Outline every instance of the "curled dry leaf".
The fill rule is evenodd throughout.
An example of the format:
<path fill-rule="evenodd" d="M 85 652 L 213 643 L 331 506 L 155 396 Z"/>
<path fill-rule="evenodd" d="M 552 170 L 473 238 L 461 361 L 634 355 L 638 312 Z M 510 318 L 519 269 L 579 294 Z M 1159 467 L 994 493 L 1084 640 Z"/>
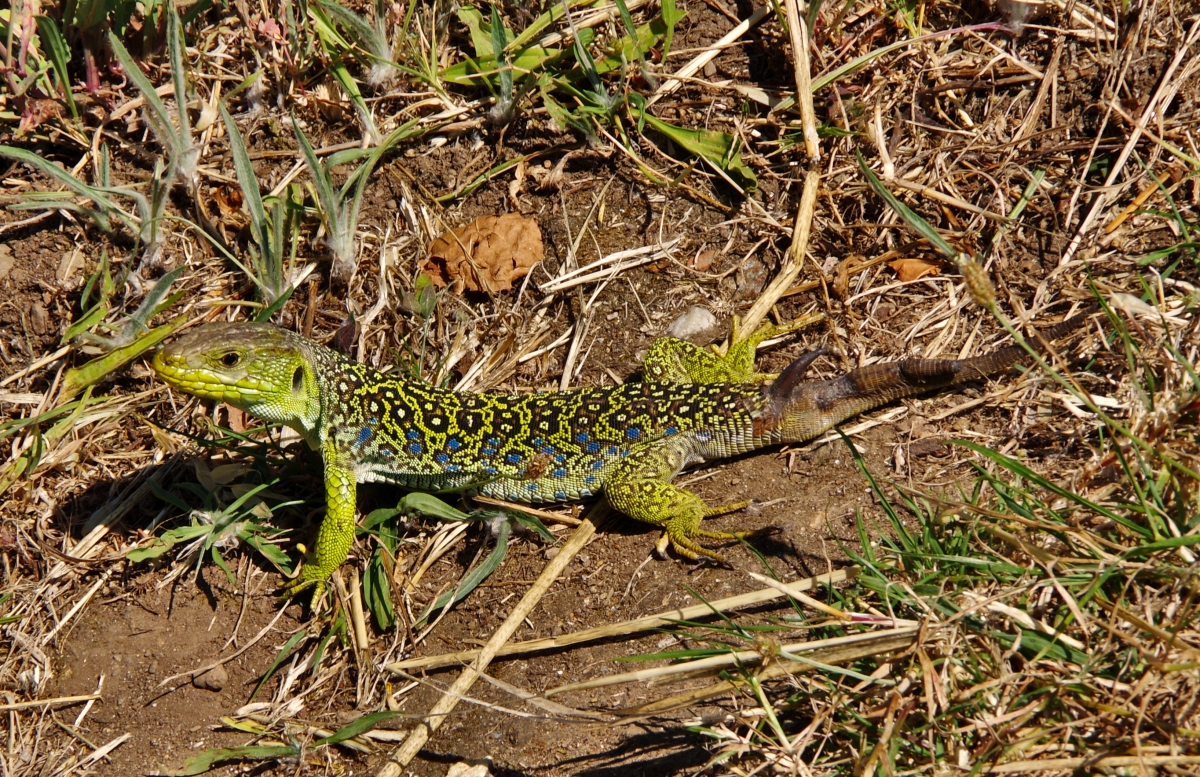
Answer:
<path fill-rule="evenodd" d="M 849 295 L 850 271 L 851 264 L 862 258 L 856 255 L 852 255 L 844 258 L 835 265 L 832 275 L 833 275 L 832 288 L 834 295 L 840 299 L 846 299 Z"/>
<path fill-rule="evenodd" d="M 535 221 L 511 212 L 502 216 L 488 216 L 480 218 L 466 226 L 446 233 L 432 241 L 429 248 L 430 255 L 421 269 L 439 288 L 453 283 L 457 292 L 468 291 L 502 292 L 511 289 L 513 281 L 524 277 L 543 257 L 543 245 L 540 230 Z"/>
<path fill-rule="evenodd" d="M 917 258 L 905 258 L 889 262 L 888 266 L 897 272 L 900 282 L 906 282 L 916 280 L 927 275 L 939 275 L 941 270 L 940 264 Z"/>

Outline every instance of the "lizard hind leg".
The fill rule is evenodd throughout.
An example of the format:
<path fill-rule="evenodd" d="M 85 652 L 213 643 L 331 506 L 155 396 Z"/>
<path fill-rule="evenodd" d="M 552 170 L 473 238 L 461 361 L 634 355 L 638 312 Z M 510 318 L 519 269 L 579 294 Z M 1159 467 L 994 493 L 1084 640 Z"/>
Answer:
<path fill-rule="evenodd" d="M 690 342 L 672 337 L 660 337 L 652 343 L 643 363 L 643 371 L 647 380 L 674 383 L 759 383 L 774 379 L 774 373 L 758 373 L 755 368 L 755 355 L 757 347 L 763 340 L 790 332 L 812 323 L 811 318 L 806 317 L 782 326 L 764 324 L 748 334 L 738 332 L 738 323 L 735 317 L 732 343 L 726 354 L 720 355 L 711 349 L 698 346 Z"/>
<path fill-rule="evenodd" d="M 619 511 L 637 520 L 664 528 L 664 534 L 656 546 L 664 554 L 668 545 L 684 557 L 694 560 L 706 557 L 724 564 L 723 557 L 695 541 L 697 537 L 722 540 L 738 539 L 758 535 L 756 531 L 734 532 L 718 532 L 701 529 L 703 518 L 744 508 L 748 501 L 712 509 L 696 494 L 668 481 L 681 469 L 684 458 L 683 451 L 675 446 L 667 448 L 648 446 L 630 453 L 605 482 L 604 492 L 610 504 Z"/>

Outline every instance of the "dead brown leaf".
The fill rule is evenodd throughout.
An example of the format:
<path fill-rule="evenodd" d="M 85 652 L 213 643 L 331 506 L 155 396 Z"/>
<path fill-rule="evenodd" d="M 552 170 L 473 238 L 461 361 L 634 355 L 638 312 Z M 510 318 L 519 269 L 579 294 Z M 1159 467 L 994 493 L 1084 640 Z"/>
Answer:
<path fill-rule="evenodd" d="M 691 263 L 692 268 L 700 272 L 707 272 L 712 266 L 715 259 L 719 256 L 719 252 L 713 249 L 707 249 L 699 252 L 693 259 Z"/>
<path fill-rule="evenodd" d="M 467 291 L 496 293 L 511 289 L 513 281 L 524 277 L 532 267 L 543 260 L 543 242 L 537 222 L 514 213 L 482 217 L 466 226 L 446 233 L 432 241 L 429 248 L 430 255 L 421 270 L 438 286 L 443 287 L 453 283 L 457 292 Z"/>
<path fill-rule="evenodd" d="M 928 275 L 939 275 L 941 270 L 940 264 L 917 258 L 905 258 L 889 262 L 888 266 L 897 272 L 900 281 L 905 282 L 912 281 Z"/>

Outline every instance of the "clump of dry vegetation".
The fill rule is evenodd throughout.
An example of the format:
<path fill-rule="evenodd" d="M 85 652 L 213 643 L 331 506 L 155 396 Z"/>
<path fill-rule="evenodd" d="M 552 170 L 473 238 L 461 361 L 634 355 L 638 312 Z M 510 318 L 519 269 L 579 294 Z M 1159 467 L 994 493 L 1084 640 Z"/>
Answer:
<path fill-rule="evenodd" d="M 1195 545 L 1200 542 L 1200 149 L 1200 19 L 1187 4 L 1154 1 L 1119 9 L 1085 2 L 730 4 L 591 0 L 540 6 L 395 3 L 14 3 L 0 18 L 0 443 L 0 697 L 8 725 L 0 775 L 261 773 L 445 773 L 439 757 L 490 758 L 495 769 L 563 775 L 604 768 L 720 774 L 1191 773 L 1200 768 L 1200 642 Z M 648 343 L 695 304 L 747 331 L 763 321 L 809 323 L 836 353 L 816 365 L 823 374 L 902 355 L 969 355 L 1097 302 L 1101 307 L 1082 338 L 1051 349 L 1032 371 L 947 398 L 887 408 L 810 445 L 782 452 L 752 496 L 773 501 L 731 523 L 803 526 L 775 544 L 732 549 L 733 570 L 693 572 L 667 561 L 646 581 L 647 535 L 592 537 L 604 506 L 544 509 L 383 494 L 364 509 L 357 552 L 326 610 L 306 615 L 270 597 L 279 572 L 290 573 L 322 500 L 319 478 L 294 438 L 233 411 L 188 403 L 153 380 L 143 360 L 159 343 L 200 321 L 266 319 L 331 343 L 363 361 L 458 390 L 550 389 L 626 380 Z M 539 720 L 541 736 L 494 734 L 511 721 Z M 437 672 L 475 662 L 452 681 Z"/>

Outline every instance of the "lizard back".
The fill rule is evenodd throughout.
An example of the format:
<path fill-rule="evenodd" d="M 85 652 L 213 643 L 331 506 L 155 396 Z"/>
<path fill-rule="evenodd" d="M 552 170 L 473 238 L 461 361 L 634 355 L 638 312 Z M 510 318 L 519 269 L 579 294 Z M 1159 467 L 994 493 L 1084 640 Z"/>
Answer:
<path fill-rule="evenodd" d="M 763 445 L 754 430 L 769 401 L 759 384 L 706 384 L 628 383 L 616 386 L 522 395 L 460 393 L 386 375 L 338 356 L 338 367 L 323 378 L 327 422 L 321 436 L 331 440 L 339 458 L 352 463 L 361 481 L 385 481 L 419 489 L 442 490 L 463 489 L 517 502 L 553 502 L 586 497 L 601 492 L 610 469 L 633 450 L 667 437 L 689 448 L 689 462 L 747 452 Z"/>

